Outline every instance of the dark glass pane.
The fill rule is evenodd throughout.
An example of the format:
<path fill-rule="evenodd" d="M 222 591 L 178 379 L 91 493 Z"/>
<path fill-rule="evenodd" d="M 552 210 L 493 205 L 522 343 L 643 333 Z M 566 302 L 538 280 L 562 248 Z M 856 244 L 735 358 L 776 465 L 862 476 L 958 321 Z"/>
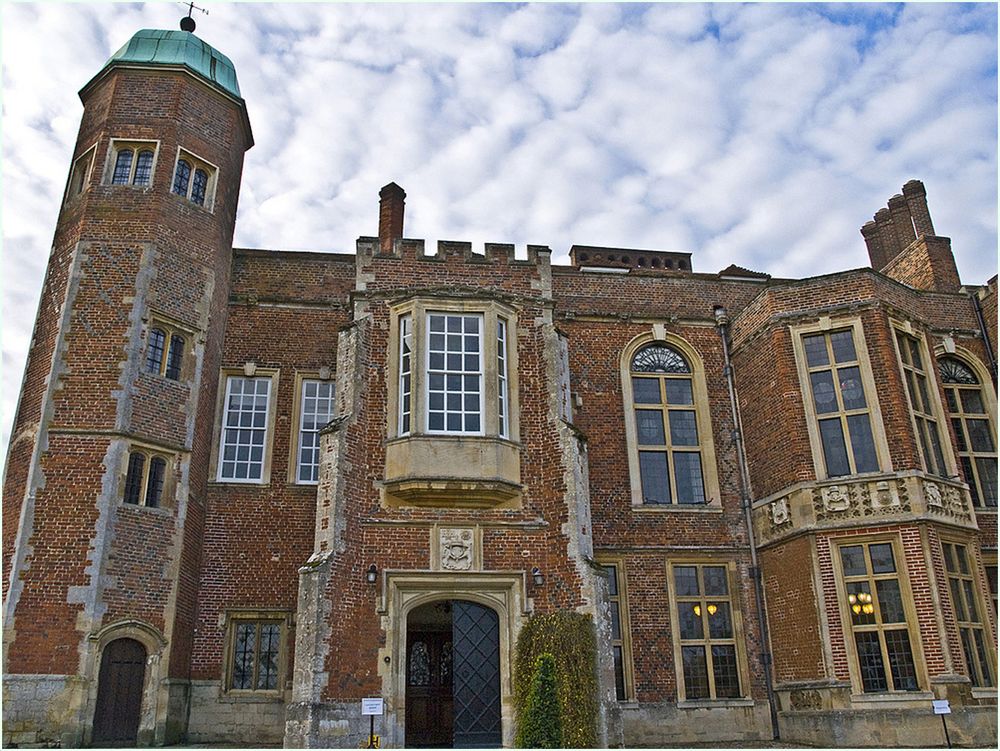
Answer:
<path fill-rule="evenodd" d="M 696 699 L 709 698 L 709 690 L 705 650 L 704 646 L 684 646 L 682 650 L 685 692 L 686 699 Z"/>
<path fill-rule="evenodd" d="M 154 457 L 150 463 L 149 473 L 145 503 L 146 507 L 159 507 L 166 473 L 166 461 L 160 457 Z"/>
<path fill-rule="evenodd" d="M 924 370 L 920 350 L 919 343 L 915 338 L 906 337 L 909 346 L 911 362 L 914 367 L 920 370 Z"/>
<path fill-rule="evenodd" d="M 617 640 L 621 640 L 621 621 L 620 616 L 619 603 L 611 601 L 610 607 L 612 635 L 612 639 Z"/>
<path fill-rule="evenodd" d="M 131 149 L 122 149 L 117 154 L 112 180 L 112 184 L 128 184 L 130 175 L 133 153 Z"/>
<path fill-rule="evenodd" d="M 958 402 L 955 389 L 951 388 L 947 388 L 945 391 L 947 405 L 949 412 L 954 413 L 959 412 Z"/>
<path fill-rule="evenodd" d="M 615 673 L 616 698 L 619 702 L 626 700 L 622 647 L 615 644 L 613 648 L 614 669 Z"/>
<path fill-rule="evenodd" d="M 859 368 L 856 366 L 837 369 L 844 410 L 862 409 L 867 406 Z"/>
<path fill-rule="evenodd" d="M 898 331 L 896 335 L 898 350 L 899 350 L 900 356 L 904 363 L 911 364 L 911 363 L 907 341 L 907 337 Z"/>
<path fill-rule="evenodd" d="M 176 194 L 186 197 L 190 178 L 191 168 L 189 163 L 186 160 L 180 159 L 177 164 L 172 190 Z"/>
<path fill-rule="evenodd" d="M 915 375 L 915 381 L 920 399 L 920 404 L 918 409 L 926 414 L 932 414 L 931 404 L 928 393 L 927 380 L 923 375 Z"/>
<path fill-rule="evenodd" d="M 639 451 L 641 484 L 644 502 L 658 504 L 671 502 L 671 498 L 666 453 L 660 452 Z"/>
<path fill-rule="evenodd" d="M 977 600 L 973 582 L 969 580 L 963 580 L 962 583 L 965 596 L 966 605 L 969 611 L 968 620 L 970 622 L 981 623 L 982 621 L 978 612 Z"/>
<path fill-rule="evenodd" d="M 705 502 L 704 489 L 700 454 L 695 452 L 673 452 L 676 477 L 677 502 L 681 504 L 699 504 Z"/>
<path fill-rule="evenodd" d="M 695 412 L 686 410 L 670 410 L 669 415 L 671 442 L 674 446 L 698 446 L 698 435 Z"/>
<path fill-rule="evenodd" d="M 459 316 L 446 316 L 446 330 L 450 333 L 456 333 L 460 334 L 462 331 L 462 318 Z"/>
<path fill-rule="evenodd" d="M 667 402 L 672 405 L 689 405 L 693 404 L 692 384 L 690 380 L 684 379 L 671 378 L 664 380 Z"/>
<path fill-rule="evenodd" d="M 815 411 L 819 414 L 824 414 L 838 411 L 838 406 L 834 389 L 832 372 L 828 370 L 810 373 L 814 399 Z"/>
<path fill-rule="evenodd" d="M 663 423 L 663 413 L 659 410 L 636 409 L 637 438 L 639 445 L 645 445 L 660 446 L 665 445 L 666 441 Z"/>
<path fill-rule="evenodd" d="M 191 196 L 191 201 L 199 205 L 203 205 L 205 200 L 208 177 L 207 173 L 201 169 L 196 169 L 194 173 L 194 177 L 192 185 Z"/>
<path fill-rule="evenodd" d="M 951 421 L 952 426 L 956 439 L 957 447 L 960 452 L 964 452 L 968 451 L 968 447 L 962 425 L 962 420 L 958 418 L 952 418 Z"/>
<path fill-rule="evenodd" d="M 982 401 L 980 391 L 972 389 L 962 389 L 960 393 L 963 409 L 967 413 L 978 414 L 985 413 L 985 409 Z"/>
<path fill-rule="evenodd" d="M 969 438 L 973 452 L 980 452 L 989 453 L 994 451 L 994 444 L 989 421 L 984 419 L 966 419 L 966 425 L 968 429 Z"/>
<path fill-rule="evenodd" d="M 280 627 L 276 624 L 261 624 L 260 631 L 260 642 L 256 688 L 260 690 L 273 690 L 277 688 L 279 639 L 280 639 Z"/>
<path fill-rule="evenodd" d="M 941 476 L 947 476 L 947 472 L 942 450 L 937 423 L 928 419 L 927 424 L 930 444 L 933 454 L 933 458 L 935 465 L 932 471 Z"/>
<path fill-rule="evenodd" d="M 998 478 L 997 457 L 976 457 L 976 464 L 982 491 L 983 501 L 984 505 L 990 507 L 997 507 L 998 490 L 997 485 Z"/>
<path fill-rule="evenodd" d="M 607 578 L 609 590 L 609 595 L 613 597 L 618 595 L 617 570 L 615 566 L 605 566 L 604 569 L 606 578 Z"/>
<path fill-rule="evenodd" d="M 903 630 L 885 631 L 885 638 L 891 673 L 895 690 L 917 690 L 916 670 L 907 631 Z"/>
<path fill-rule="evenodd" d="M 154 153 L 149 150 L 144 150 L 139 153 L 136 164 L 136 168 L 133 180 L 133 184 L 143 186 L 149 185 L 150 181 Z"/>
<path fill-rule="evenodd" d="M 867 571 L 863 546 L 845 546 L 840 548 L 841 557 L 843 572 L 845 576 L 855 576 L 866 575 Z"/>
<path fill-rule="evenodd" d="M 653 378 L 636 378 L 632 378 L 634 402 L 638 404 L 661 404 L 660 385 L 660 380 Z"/>
<path fill-rule="evenodd" d="M 880 543 L 878 544 L 872 544 L 869 549 L 871 559 L 873 574 L 895 573 L 896 569 L 891 543 Z"/>
<path fill-rule="evenodd" d="M 409 675 L 408 684 L 411 686 L 426 686 L 430 684 L 430 659 L 428 650 L 425 642 L 421 641 L 414 641 L 410 649 L 410 656 L 408 669 Z"/>
<path fill-rule="evenodd" d="M 712 652 L 713 668 L 715 691 L 715 698 L 738 698 L 740 693 L 735 645 L 712 645 Z"/>
<path fill-rule="evenodd" d="M 709 637 L 712 639 L 733 639 L 732 621 L 729 602 L 708 602 L 706 606 L 709 630 Z"/>
<path fill-rule="evenodd" d="M 690 369 L 684 357 L 674 349 L 663 344 L 652 344 L 643 348 L 633 357 L 632 370 L 636 372 L 677 373 L 690 373 Z"/>
<path fill-rule="evenodd" d="M 147 346 L 146 360 L 145 367 L 147 372 L 159 374 L 162 366 L 166 334 L 162 329 L 154 328 L 150 330 Z"/>
<path fill-rule="evenodd" d="M 959 459 L 963 472 L 965 480 L 968 484 L 973 506 L 982 506 L 982 502 L 973 470 L 972 460 L 966 456 L 960 456 Z"/>
<path fill-rule="evenodd" d="M 232 682 L 232 689 L 251 689 L 253 685 L 253 671 L 254 657 L 256 650 L 256 623 L 238 623 L 236 629 L 236 636 L 235 640 Z"/>
<path fill-rule="evenodd" d="M 964 574 L 969 574 L 970 572 L 966 550 L 964 546 L 955 545 L 955 555 L 958 565 L 959 571 Z"/>
<path fill-rule="evenodd" d="M 140 502 L 144 468 L 145 466 L 145 455 L 134 451 L 129 458 L 124 494 L 124 503 L 137 504 Z"/>
<path fill-rule="evenodd" d="M 833 419 L 819 421 L 821 437 L 828 476 L 833 477 L 847 475 L 851 472 L 848 459 L 841 421 L 838 417 Z"/>
<path fill-rule="evenodd" d="M 826 344 L 826 336 L 821 334 L 819 335 L 812 335 L 803 337 L 803 344 L 807 361 L 809 367 L 817 367 L 829 364 L 829 357 Z"/>
<path fill-rule="evenodd" d="M 835 361 L 838 363 L 856 361 L 857 357 L 853 340 L 853 332 L 849 330 L 845 331 L 840 331 L 830 334 L 830 339 Z"/>
<path fill-rule="evenodd" d="M 701 605 L 698 603 L 686 602 L 679 602 L 677 606 L 678 610 L 680 639 L 700 639 L 704 638 L 701 612 Z"/>
<path fill-rule="evenodd" d="M 849 415 L 847 419 L 855 462 L 856 472 L 860 473 L 867 472 L 874 472 L 879 470 L 879 466 L 868 416 L 867 414 Z"/>
<path fill-rule="evenodd" d="M 967 628 L 961 628 L 960 635 L 967 668 L 972 685 L 977 685 L 977 665 L 972 642 L 972 630 Z"/>
<path fill-rule="evenodd" d="M 166 377 L 175 380 L 179 380 L 183 358 L 185 342 L 184 338 L 178 335 L 172 335 L 170 341 L 170 345 L 168 353 L 167 362 L 165 373 Z"/>
<path fill-rule="evenodd" d="M 900 589 L 898 580 L 893 579 L 876 581 L 876 588 L 881 616 L 883 623 L 905 623 L 906 621 Z"/>
<path fill-rule="evenodd" d="M 855 632 L 855 640 L 864 692 L 868 693 L 875 692 L 883 692 L 889 689 L 878 636 L 876 632 Z"/>
<path fill-rule="evenodd" d="M 942 543 L 942 548 L 946 571 L 951 572 L 957 572 L 957 565 L 955 561 L 955 554 L 954 545 L 947 543 Z"/>
<path fill-rule="evenodd" d="M 985 644 L 985 639 L 982 629 L 976 629 L 973 633 L 978 660 L 979 672 L 979 683 L 977 684 L 974 679 L 973 685 L 979 685 L 985 687 L 991 687 L 994 685 L 993 676 L 993 665 L 989 659 Z"/>
<path fill-rule="evenodd" d="M 728 594 L 728 580 L 726 567 L 722 566 L 703 566 L 702 571 L 705 594 L 711 596 L 723 596 Z"/>
<path fill-rule="evenodd" d="M 673 570 L 674 572 L 674 580 L 676 591 L 675 595 L 679 597 L 690 596 L 696 596 L 700 594 L 697 572 L 697 568 L 693 566 L 675 566 Z"/>

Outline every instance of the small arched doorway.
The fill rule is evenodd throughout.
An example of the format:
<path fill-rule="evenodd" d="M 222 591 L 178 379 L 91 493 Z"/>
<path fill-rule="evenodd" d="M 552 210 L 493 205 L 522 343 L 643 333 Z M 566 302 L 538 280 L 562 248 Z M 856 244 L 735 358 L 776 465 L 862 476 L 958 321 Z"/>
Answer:
<path fill-rule="evenodd" d="M 147 655 L 145 647 L 136 639 L 120 638 L 108 643 L 103 652 L 98 679 L 98 690 L 95 710 L 92 741 L 96 746 L 132 746 L 136 744 L 141 712 L 146 660 Z"/>
<path fill-rule="evenodd" d="M 498 747 L 502 744 L 500 699 L 499 620 L 497 612 L 488 607 L 464 600 L 442 600 L 423 605 L 410 612 L 407 619 L 406 684 L 405 726 L 407 747 Z"/>

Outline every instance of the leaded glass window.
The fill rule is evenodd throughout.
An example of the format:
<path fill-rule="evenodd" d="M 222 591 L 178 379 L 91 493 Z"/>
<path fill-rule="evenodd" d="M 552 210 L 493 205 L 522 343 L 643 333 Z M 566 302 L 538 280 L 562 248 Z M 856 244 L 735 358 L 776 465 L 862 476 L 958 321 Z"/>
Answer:
<path fill-rule="evenodd" d="M 141 150 L 138 154 L 133 180 L 133 184 L 141 186 L 149 186 L 151 178 L 154 155 L 153 150 Z"/>
<path fill-rule="evenodd" d="M 943 382 L 949 415 L 957 444 L 958 456 L 975 507 L 996 507 L 998 496 L 997 482 L 998 470 L 995 426 L 987 409 L 985 397 L 978 377 L 966 364 L 953 357 L 943 357 L 938 360 L 939 373 Z"/>
<path fill-rule="evenodd" d="M 301 386 L 302 395 L 299 429 L 297 480 L 300 483 L 314 483 L 318 481 L 319 456 L 319 431 L 332 419 L 334 408 L 334 382 L 312 379 L 303 379 Z"/>
<path fill-rule="evenodd" d="M 124 485 L 123 502 L 132 505 L 142 505 L 153 508 L 160 507 L 167 478 L 168 464 L 167 459 L 162 456 L 154 454 L 145 450 L 134 450 L 130 452 Z"/>
<path fill-rule="evenodd" d="M 266 377 L 251 378 L 231 375 L 227 380 L 219 461 L 219 481 L 262 482 L 264 464 L 271 379 Z"/>
<path fill-rule="evenodd" d="M 838 548 L 844 588 L 842 593 L 849 619 L 850 635 L 854 642 L 859 674 L 864 692 L 914 691 L 919 689 L 916 665 L 911 647 L 911 639 L 895 549 L 890 541 L 843 545 Z"/>
<path fill-rule="evenodd" d="M 180 380 L 185 344 L 185 339 L 181 336 L 173 333 L 170 337 L 170 344 L 164 374 L 169 379 L 176 380 Z"/>
<path fill-rule="evenodd" d="M 112 184 L 119 185 L 125 185 L 129 184 L 131 176 L 131 171 L 134 154 L 133 150 L 129 148 L 123 148 L 117 152 L 112 179 Z"/>
<path fill-rule="evenodd" d="M 166 332 L 162 329 L 157 327 L 150 330 L 147 343 L 146 362 L 146 370 L 151 373 L 160 374 L 163 365 L 163 361 L 166 338 Z"/>
<path fill-rule="evenodd" d="M 897 330 L 896 340 L 905 385 L 917 439 L 917 443 L 924 467 L 929 473 L 945 477 L 949 475 L 945 462 L 932 396 L 935 385 L 928 377 L 928 372 L 919 339 Z"/>
<path fill-rule="evenodd" d="M 991 655 L 990 642 L 985 625 L 988 621 L 983 615 L 976 581 L 974 561 L 970 559 L 966 546 L 952 543 L 942 543 L 950 594 L 962 645 L 969 677 L 974 687 L 993 687 L 995 683 L 995 663 Z"/>
<path fill-rule="evenodd" d="M 194 177 L 192 183 L 190 199 L 193 203 L 200 205 L 204 205 L 205 201 L 208 182 L 208 173 L 204 170 L 199 168 L 194 170 Z"/>
<path fill-rule="evenodd" d="M 852 329 L 805 335 L 802 339 L 809 382 L 809 395 L 815 416 L 827 477 L 832 477 L 879 471 L 880 467 L 871 427 L 870 408 L 862 377 L 862 366 L 856 348 Z"/>
<path fill-rule="evenodd" d="M 275 691 L 279 689 L 280 660 L 280 650 L 282 625 L 280 621 L 250 621 L 238 620 L 233 623 L 233 641 L 229 683 L 229 690 L 252 691 Z"/>
<path fill-rule="evenodd" d="M 604 572 L 608 582 L 608 589 L 611 624 L 611 642 L 616 695 L 617 701 L 624 701 L 628 699 L 628 692 L 625 632 L 628 628 L 627 617 L 625 613 L 618 565 L 609 564 L 604 566 Z"/>
<path fill-rule="evenodd" d="M 126 503 L 138 505 L 142 497 L 142 490 L 145 479 L 145 470 L 146 458 L 144 454 L 140 452 L 132 452 L 129 457 L 123 501 Z"/>
<path fill-rule="evenodd" d="M 149 472 L 147 480 L 145 499 L 145 505 L 148 507 L 159 507 L 166 474 L 166 461 L 161 457 L 153 457 L 150 462 Z"/>
<path fill-rule="evenodd" d="M 738 635 L 735 628 L 732 600 L 727 566 L 723 564 L 673 564 L 671 568 L 677 619 L 675 628 L 681 654 L 680 676 L 685 700 L 740 698 L 742 694 L 738 657 Z"/>
<path fill-rule="evenodd" d="M 427 355 L 427 428 L 429 432 L 482 434 L 483 429 L 482 396 L 482 338 L 481 334 L 483 315 L 429 313 L 427 317 L 428 340 Z"/>
<path fill-rule="evenodd" d="M 695 404 L 691 368 L 684 356 L 674 348 L 662 343 L 654 343 L 639 350 L 633 357 L 630 367 L 639 470 L 643 502 L 647 504 L 702 504 L 706 502 L 702 460 L 702 441 L 708 439 L 699 434 L 697 408 Z"/>
<path fill-rule="evenodd" d="M 187 197 L 191 172 L 191 165 L 186 159 L 180 159 L 177 163 L 172 190 L 176 194 Z"/>

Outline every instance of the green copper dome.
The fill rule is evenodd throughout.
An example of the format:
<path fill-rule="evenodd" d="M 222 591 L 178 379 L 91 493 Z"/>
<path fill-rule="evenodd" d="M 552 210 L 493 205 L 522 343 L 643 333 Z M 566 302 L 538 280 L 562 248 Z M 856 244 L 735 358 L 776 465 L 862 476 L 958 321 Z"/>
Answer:
<path fill-rule="evenodd" d="M 139 31 L 119 50 L 109 60 L 105 67 L 117 62 L 124 62 L 171 66 L 183 66 L 230 94 L 241 97 L 234 66 L 227 57 L 188 31 L 144 29 Z"/>

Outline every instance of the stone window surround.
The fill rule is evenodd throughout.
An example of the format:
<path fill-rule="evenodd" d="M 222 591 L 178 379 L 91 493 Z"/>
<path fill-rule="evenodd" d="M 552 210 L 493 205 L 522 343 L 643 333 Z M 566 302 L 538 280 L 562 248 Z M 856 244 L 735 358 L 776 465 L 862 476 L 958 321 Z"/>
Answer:
<path fill-rule="evenodd" d="M 336 399 L 336 377 L 332 369 L 324 367 L 316 370 L 296 370 L 293 395 L 289 449 L 287 483 L 306 486 L 316 486 L 318 481 L 302 481 L 298 480 L 299 456 L 299 434 L 302 415 L 303 387 L 304 381 L 309 380 L 323 381 L 332 383 L 334 387 L 334 418 L 337 414 Z"/>
<path fill-rule="evenodd" d="M 95 142 L 74 160 L 65 194 L 64 203 L 68 203 L 89 189 L 93 173 L 94 162 L 98 143 Z"/>
<path fill-rule="evenodd" d="M 671 630 L 674 667 L 676 679 L 678 708 L 695 709 L 705 707 L 734 706 L 752 706 L 755 702 L 752 696 L 749 665 L 746 650 L 746 636 L 744 628 L 742 603 L 739 596 L 740 590 L 737 585 L 739 578 L 735 560 L 708 554 L 693 553 L 669 558 L 665 562 L 666 585 L 669 602 L 669 615 L 672 626 Z M 729 603 L 737 658 L 737 667 L 742 697 L 738 698 L 700 699 L 686 699 L 684 685 L 682 647 L 679 626 L 678 602 L 674 582 L 673 566 L 701 566 L 726 566 Z"/>
<path fill-rule="evenodd" d="M 980 391 L 993 432 L 994 441 L 998 439 L 998 415 L 997 394 L 991 386 L 992 378 L 987 368 L 976 354 L 964 347 L 955 344 L 953 340 L 946 339 L 945 343 L 934 347 L 935 358 L 952 357 L 959 360 L 973 371 L 980 383 Z M 980 505 L 975 507 L 976 513 L 998 514 L 998 508 Z M 951 443 L 949 430 L 947 443 Z"/>
<path fill-rule="evenodd" d="M 130 177 L 128 183 L 114 185 L 115 188 L 130 188 L 142 190 L 147 190 L 151 188 L 154 182 L 159 156 L 161 141 L 157 139 L 137 139 L 112 137 L 109 143 L 108 152 L 104 167 L 104 172 L 101 184 L 111 186 L 116 164 L 118 152 L 127 148 L 135 150 L 136 154 L 133 158 L 130 170 Z M 150 172 L 150 178 L 148 184 L 136 185 L 132 182 L 138 160 L 138 152 L 144 148 L 151 148 L 154 154 Z"/>
<path fill-rule="evenodd" d="M 189 203 L 210 213 L 214 213 L 214 204 L 219 174 L 219 167 L 189 150 L 178 146 L 171 173 L 169 190 L 170 194 L 183 198 Z M 185 197 L 173 192 L 173 184 L 180 159 L 188 161 L 191 166 L 191 172 Z M 193 187 L 195 169 L 202 169 L 207 173 L 208 179 L 205 191 L 205 199 L 203 204 L 197 204 L 191 200 L 191 194 Z"/>
<path fill-rule="evenodd" d="M 937 430 L 945 465 L 944 470 L 948 479 L 961 477 L 953 447 L 950 431 L 943 430 L 948 424 L 949 417 L 943 405 L 941 395 L 942 391 L 937 370 L 937 362 L 928 346 L 928 338 L 907 320 L 890 319 L 890 324 L 896 363 L 911 427 L 912 437 L 925 472 L 932 474 L 926 467 L 926 460 L 921 453 L 917 436 L 916 417 L 907 391 L 905 371 L 901 354 L 898 349 L 897 333 L 902 333 L 916 340 L 925 366 L 924 373 L 928 383 L 929 397 L 933 411 L 932 417 L 937 421 Z"/>
<path fill-rule="evenodd" d="M 220 615 L 220 622 L 225 631 L 220 689 L 220 698 L 249 701 L 270 701 L 277 700 L 284 701 L 288 692 L 286 686 L 290 676 L 288 663 L 290 659 L 289 651 L 293 646 L 289 635 L 294 621 L 292 612 L 278 608 L 240 609 L 227 609 Z M 236 623 L 267 621 L 280 621 L 280 636 L 278 656 L 277 689 L 234 689 L 230 687 L 234 655 Z"/>
<path fill-rule="evenodd" d="M 721 494 L 714 445 L 715 438 L 711 418 L 704 364 L 699 354 L 686 340 L 675 334 L 666 331 L 664 324 L 658 323 L 652 326 L 651 330 L 635 337 L 625 345 L 620 358 L 620 376 L 623 394 L 625 433 L 628 456 L 632 509 L 647 512 L 721 512 Z M 697 427 L 700 439 L 703 478 L 706 502 L 702 504 L 644 504 L 640 470 L 637 432 L 634 415 L 635 409 L 631 377 L 631 362 L 637 351 L 647 344 L 662 342 L 679 351 L 686 359 L 691 368 L 691 377 Z"/>
<path fill-rule="evenodd" d="M 835 606 L 840 617 L 841 629 L 851 682 L 851 700 L 854 705 L 892 701 L 925 701 L 934 697 L 926 690 L 930 683 L 923 650 L 922 636 L 909 579 L 910 563 L 904 553 L 902 542 L 897 533 L 873 533 L 869 534 L 838 536 L 830 540 L 832 573 L 834 577 L 837 600 Z M 907 629 L 919 690 L 911 691 L 892 691 L 873 693 L 864 693 L 851 618 L 841 559 L 840 548 L 871 543 L 891 543 L 904 611 Z M 885 669 L 889 671 L 890 667 L 886 664 Z"/>
<path fill-rule="evenodd" d="M 173 381 L 177 383 L 185 383 L 190 381 L 194 373 L 196 333 L 192 328 L 158 312 L 150 311 L 143 319 L 143 344 L 140 356 L 140 369 L 145 375 Z M 159 373 L 154 373 L 146 369 L 146 359 L 148 350 L 150 334 L 155 327 L 165 331 L 165 345 Z M 185 340 L 180 375 L 178 379 L 168 379 L 165 373 L 168 363 L 170 340 L 173 335 L 180 336 Z"/>
<path fill-rule="evenodd" d="M 625 698 L 618 701 L 619 704 L 636 703 L 631 630 L 629 614 L 626 558 L 622 555 L 597 555 L 594 560 L 601 566 L 611 566 L 615 567 L 617 577 L 619 613 L 620 620 L 622 655 L 622 662 L 625 690 Z M 610 623 L 608 633 L 611 634 Z"/>
<path fill-rule="evenodd" d="M 795 325 L 789 327 L 810 444 L 816 480 L 835 479 L 828 477 L 825 462 L 817 415 L 811 397 L 809 373 L 803 342 L 804 337 L 809 334 L 828 333 L 848 329 L 852 332 L 868 409 L 873 440 L 881 474 L 893 472 L 878 395 L 863 327 L 860 317 L 832 319 L 824 316 L 814 323 Z"/>
<path fill-rule="evenodd" d="M 248 362 L 241 366 L 225 366 L 220 369 L 213 433 L 212 453 L 209 468 L 209 485 L 246 485 L 267 486 L 271 485 L 272 452 L 277 421 L 277 398 L 280 381 L 280 368 L 259 367 L 253 362 Z M 266 423 L 262 473 L 260 480 L 242 480 L 220 479 L 221 447 L 228 380 L 230 376 L 253 378 L 270 378 L 271 382 Z"/>
<path fill-rule="evenodd" d="M 994 684 L 1000 683 L 1000 678 L 997 674 L 997 643 L 993 637 L 994 629 L 991 624 L 990 613 L 993 607 L 992 596 L 988 588 L 988 584 L 979 573 L 991 565 L 988 554 L 979 554 L 976 538 L 963 537 L 952 534 L 944 534 L 939 537 L 939 545 L 943 561 L 945 555 L 944 544 L 964 548 L 970 569 L 970 574 L 957 576 L 971 576 L 974 583 L 974 592 L 984 634 L 988 659 L 992 667 Z M 997 697 L 998 689 L 996 685 L 990 687 L 972 687 L 975 697 Z M 947 596 L 951 601 L 950 579 L 952 575 L 944 565 L 944 588 L 947 592 Z M 956 630 L 959 630 L 954 603 L 952 600 L 952 613 Z M 992 565 L 996 566 L 995 558 Z M 964 654 L 961 661 L 965 662 Z"/>
<path fill-rule="evenodd" d="M 427 376 L 427 313 L 476 314 L 483 316 L 481 341 L 483 384 L 482 394 L 483 412 L 483 437 L 519 442 L 518 358 L 517 353 L 517 313 L 513 308 L 490 298 L 454 299 L 417 296 L 393 306 L 390 311 L 389 352 L 389 367 L 387 371 L 387 439 L 417 436 L 446 436 L 459 435 L 474 438 L 474 434 L 429 433 L 426 429 L 428 397 L 426 382 Z M 411 335 L 411 431 L 404 435 L 399 434 L 400 410 L 400 343 L 399 338 L 400 318 L 410 315 Z M 497 352 L 496 322 L 498 318 L 506 319 L 507 353 L 507 437 L 500 437 L 498 409 Z"/>
<path fill-rule="evenodd" d="M 176 505 L 177 457 L 175 453 L 166 451 L 152 444 L 134 441 L 129 442 L 128 450 L 123 453 L 123 464 L 120 477 L 120 505 L 132 508 L 140 508 L 152 511 L 171 511 Z M 127 480 L 130 457 L 135 453 L 140 453 L 144 455 L 145 459 L 138 503 L 125 503 L 124 498 Z M 148 484 L 151 462 L 155 457 L 165 460 L 165 465 L 163 484 L 157 506 L 147 506 L 145 501 Z"/>

